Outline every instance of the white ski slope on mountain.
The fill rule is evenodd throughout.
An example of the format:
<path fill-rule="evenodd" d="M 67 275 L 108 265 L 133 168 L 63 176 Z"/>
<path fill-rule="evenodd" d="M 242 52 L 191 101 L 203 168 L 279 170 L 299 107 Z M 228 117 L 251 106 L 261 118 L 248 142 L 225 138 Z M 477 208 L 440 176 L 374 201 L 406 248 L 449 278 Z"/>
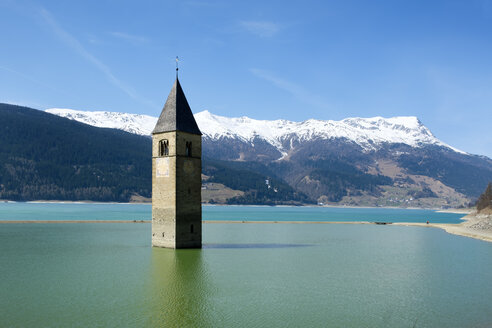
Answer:
<path fill-rule="evenodd" d="M 393 143 L 402 143 L 414 147 L 420 147 L 426 145 L 436 145 L 446 147 L 458 152 L 463 152 L 446 144 L 438 139 L 415 116 L 404 116 L 389 118 L 378 117 L 368 118 L 347 118 L 340 121 L 311 119 L 301 122 L 296 122 L 284 120 L 257 120 L 246 117 L 232 118 L 215 115 L 205 110 L 194 115 L 198 125 L 204 136 L 216 140 L 223 138 L 238 139 L 245 142 L 253 143 L 256 138 L 263 139 L 276 148 L 282 153 L 286 154 L 285 144 L 291 144 L 292 140 L 302 142 L 319 139 L 326 139 L 343 138 L 359 144 L 365 151 L 375 150 L 384 144 Z M 143 115 L 101 111 L 83 111 L 68 109 L 53 108 L 46 110 L 47 112 L 98 127 L 114 128 L 141 135 L 150 135 L 157 121 L 157 117 Z"/>

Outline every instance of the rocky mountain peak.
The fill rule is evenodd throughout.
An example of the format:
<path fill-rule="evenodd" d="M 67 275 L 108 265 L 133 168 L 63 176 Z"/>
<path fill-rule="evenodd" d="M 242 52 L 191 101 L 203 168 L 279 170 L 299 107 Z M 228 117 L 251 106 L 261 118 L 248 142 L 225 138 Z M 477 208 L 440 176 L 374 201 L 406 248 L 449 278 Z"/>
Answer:
<path fill-rule="evenodd" d="M 311 119 L 300 122 L 289 121 L 284 119 L 272 120 L 257 120 L 245 116 L 233 118 L 213 114 L 209 111 L 205 110 L 194 115 L 197 123 L 204 137 L 212 140 L 229 139 L 235 139 L 253 144 L 255 140 L 259 139 L 276 148 L 279 153 L 284 155 L 291 149 L 293 144 L 316 140 L 329 140 L 342 139 L 356 144 L 361 147 L 363 151 L 374 151 L 387 144 L 404 144 L 413 147 L 419 147 L 429 145 L 443 146 L 459 153 L 463 152 L 446 144 L 435 137 L 428 128 L 423 125 L 416 116 L 403 116 L 388 118 L 379 117 L 365 118 L 347 118 L 340 121 Z M 47 112 L 95 126 L 121 129 L 133 133 L 149 136 L 158 118 L 152 116 L 102 111 L 82 111 L 54 108 L 46 110 Z"/>

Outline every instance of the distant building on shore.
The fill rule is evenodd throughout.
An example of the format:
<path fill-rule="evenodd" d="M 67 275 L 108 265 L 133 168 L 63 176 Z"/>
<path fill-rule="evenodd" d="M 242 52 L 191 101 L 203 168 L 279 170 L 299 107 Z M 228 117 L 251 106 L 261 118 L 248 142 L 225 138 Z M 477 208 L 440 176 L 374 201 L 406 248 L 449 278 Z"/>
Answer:
<path fill-rule="evenodd" d="M 152 245 L 157 247 L 176 248 L 201 248 L 202 238 L 201 180 L 201 133 L 195 120 L 177 76 L 172 88 L 152 134 Z"/>

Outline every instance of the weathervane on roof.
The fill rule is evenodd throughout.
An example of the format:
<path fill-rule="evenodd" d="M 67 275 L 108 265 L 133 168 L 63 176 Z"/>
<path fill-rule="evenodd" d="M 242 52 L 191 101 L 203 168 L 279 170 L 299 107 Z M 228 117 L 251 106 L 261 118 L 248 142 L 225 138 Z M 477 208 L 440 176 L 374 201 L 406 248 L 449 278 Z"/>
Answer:
<path fill-rule="evenodd" d="M 179 70 L 178 66 L 179 60 L 178 56 L 176 56 L 176 78 L 178 78 L 178 70 Z"/>

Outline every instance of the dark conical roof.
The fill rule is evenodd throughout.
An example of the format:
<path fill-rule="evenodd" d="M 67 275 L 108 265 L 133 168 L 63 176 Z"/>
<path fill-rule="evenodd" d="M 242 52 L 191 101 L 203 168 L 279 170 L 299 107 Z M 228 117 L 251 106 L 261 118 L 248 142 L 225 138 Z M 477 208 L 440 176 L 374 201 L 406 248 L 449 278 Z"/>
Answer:
<path fill-rule="evenodd" d="M 201 133 L 195 120 L 192 112 L 178 79 L 177 78 L 170 92 L 166 102 L 155 127 L 152 133 L 153 134 L 165 132 L 178 131 L 201 135 Z"/>

